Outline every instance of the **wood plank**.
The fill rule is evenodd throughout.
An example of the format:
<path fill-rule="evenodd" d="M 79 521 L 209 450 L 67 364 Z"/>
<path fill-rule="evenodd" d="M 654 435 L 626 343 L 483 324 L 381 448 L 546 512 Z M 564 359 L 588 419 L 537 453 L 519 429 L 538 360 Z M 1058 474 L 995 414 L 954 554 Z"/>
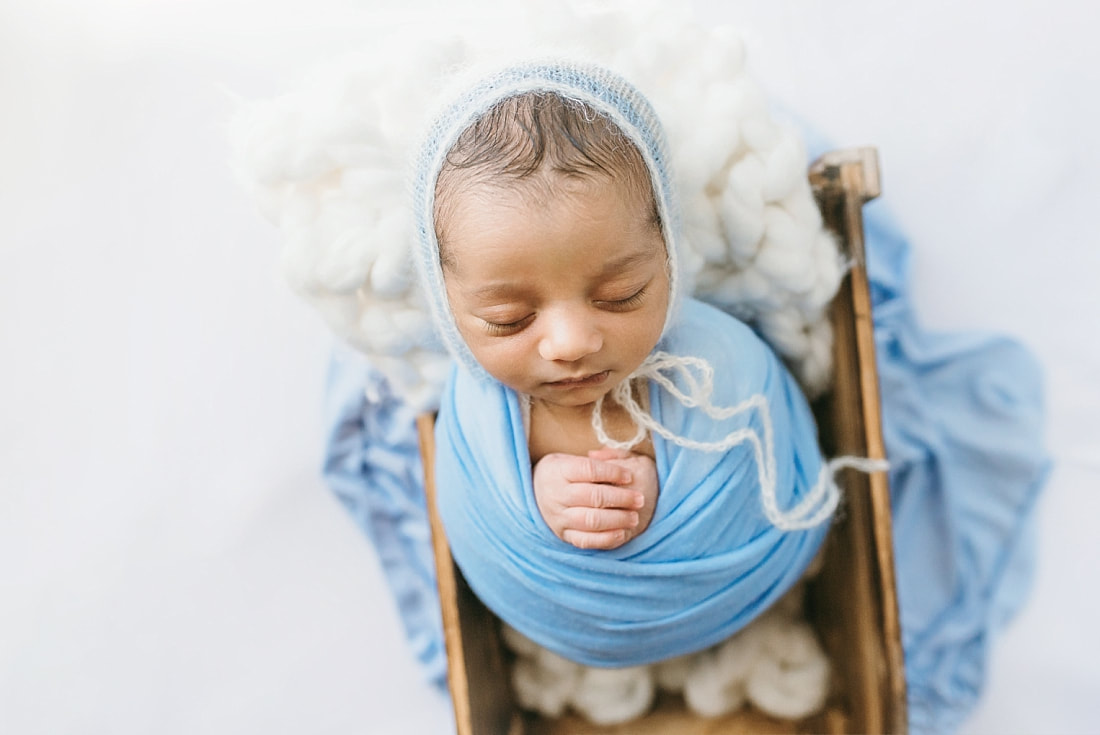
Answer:
<path fill-rule="evenodd" d="M 889 487 L 886 473 L 864 475 L 848 471 L 842 479 L 848 490 L 845 507 L 847 517 L 833 533 L 839 559 L 828 565 L 831 572 L 812 596 L 824 626 L 840 629 L 827 637 L 857 654 L 856 667 L 841 659 L 840 667 L 851 680 L 846 683 L 853 706 L 851 727 L 858 732 L 906 732 L 907 724 L 906 694 L 894 571 Z M 834 306 L 833 321 L 836 337 L 837 378 L 832 396 L 820 406 L 820 424 L 831 432 L 829 454 L 854 454 L 877 458 L 885 458 L 869 284 L 865 267 L 862 204 L 878 195 L 881 187 L 876 152 L 870 147 L 826 154 L 811 167 L 811 181 L 828 226 L 838 235 L 854 265 Z M 859 626 L 844 620 L 843 608 L 858 610 Z M 846 580 L 838 576 L 846 568 L 858 578 Z"/>
<path fill-rule="evenodd" d="M 444 530 L 436 509 L 434 417 L 430 415 L 423 415 L 417 418 L 418 438 L 423 467 L 426 500 L 432 537 L 432 543 L 448 667 L 447 676 L 454 712 L 457 735 L 474 735 L 471 724 L 469 686 L 466 676 L 465 656 L 462 644 L 457 599 L 457 586 L 453 562 Z"/>
<path fill-rule="evenodd" d="M 437 508 L 437 488 L 434 463 L 435 449 L 433 415 L 423 415 L 417 419 L 418 436 L 424 468 L 425 489 L 440 600 L 444 637 L 448 663 L 448 684 L 452 699 L 457 735 L 521 735 L 520 717 L 512 696 L 506 658 L 497 620 L 470 589 L 453 560 Z"/>

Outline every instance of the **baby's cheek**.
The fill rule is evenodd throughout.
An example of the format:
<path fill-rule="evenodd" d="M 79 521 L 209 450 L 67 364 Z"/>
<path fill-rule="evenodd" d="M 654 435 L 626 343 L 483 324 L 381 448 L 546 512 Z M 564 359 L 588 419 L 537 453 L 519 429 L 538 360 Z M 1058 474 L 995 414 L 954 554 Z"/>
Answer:
<path fill-rule="evenodd" d="M 511 388 L 521 391 L 528 387 L 523 384 L 527 372 L 522 345 L 514 338 L 490 338 L 479 342 L 476 349 L 471 342 L 467 342 L 475 357 L 492 377 Z"/>

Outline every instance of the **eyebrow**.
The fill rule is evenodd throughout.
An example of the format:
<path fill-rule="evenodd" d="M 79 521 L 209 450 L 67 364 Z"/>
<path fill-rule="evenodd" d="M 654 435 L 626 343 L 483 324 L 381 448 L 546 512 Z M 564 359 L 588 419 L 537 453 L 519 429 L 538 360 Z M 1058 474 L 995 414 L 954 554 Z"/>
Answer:
<path fill-rule="evenodd" d="M 600 270 L 597 277 L 601 279 L 616 275 L 620 272 L 649 261 L 654 255 L 649 249 L 635 251 L 611 260 L 605 263 Z M 503 282 L 489 284 L 475 290 L 471 293 L 473 297 L 486 300 L 505 300 L 524 296 L 524 290 L 512 283 Z"/>
<path fill-rule="evenodd" d="M 609 261 L 605 263 L 600 272 L 600 277 L 605 277 L 618 274 L 619 272 L 647 262 L 653 258 L 653 252 L 648 249 L 643 250 L 639 250 Z"/>
<path fill-rule="evenodd" d="M 471 295 L 478 298 L 489 300 L 495 300 L 508 299 L 522 295 L 521 289 L 510 283 L 497 283 L 487 285 L 473 291 Z"/>

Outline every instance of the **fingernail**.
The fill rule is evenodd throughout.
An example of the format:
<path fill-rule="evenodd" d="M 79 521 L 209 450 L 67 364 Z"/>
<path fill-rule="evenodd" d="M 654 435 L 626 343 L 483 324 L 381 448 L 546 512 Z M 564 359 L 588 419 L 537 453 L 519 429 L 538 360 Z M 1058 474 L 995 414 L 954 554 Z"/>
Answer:
<path fill-rule="evenodd" d="M 630 517 L 630 527 L 636 527 L 639 522 L 639 517 L 637 513 L 632 513 Z"/>
<path fill-rule="evenodd" d="M 635 494 L 633 503 L 634 507 L 639 508 L 643 508 L 645 501 L 644 497 L 641 493 Z"/>

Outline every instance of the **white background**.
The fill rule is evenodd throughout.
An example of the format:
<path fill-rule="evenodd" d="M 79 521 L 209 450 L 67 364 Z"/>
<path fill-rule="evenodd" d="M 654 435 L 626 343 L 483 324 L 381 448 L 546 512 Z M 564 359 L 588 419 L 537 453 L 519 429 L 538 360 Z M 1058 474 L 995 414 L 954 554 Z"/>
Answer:
<path fill-rule="evenodd" d="M 355 733 L 396 735 L 449 732 L 448 703 L 425 686 L 405 644 L 373 551 L 320 481 L 320 398 L 330 338 L 316 317 L 288 293 L 276 274 L 277 232 L 261 220 L 231 180 L 224 127 L 234 93 L 250 99 L 278 94 L 299 65 L 353 45 L 378 3 L 215 0 L 0 0 L 0 733 Z M 1099 557 L 1100 413 L 1100 245 L 1093 229 L 1100 196 L 1100 53 L 1094 38 L 1100 11 L 1086 2 L 885 2 L 766 0 L 738 2 L 697 2 L 702 17 L 736 21 L 747 34 L 751 67 L 768 89 L 841 145 L 873 143 L 880 148 L 886 199 L 914 243 L 915 295 L 925 326 L 938 329 L 991 329 L 1014 335 L 1036 351 L 1048 374 L 1048 442 L 1057 464 L 1040 509 L 1042 533 L 1035 594 L 994 651 L 987 695 L 965 730 L 969 733 L 1093 732 L 1100 717 L 1100 604 L 1095 567 Z"/>

